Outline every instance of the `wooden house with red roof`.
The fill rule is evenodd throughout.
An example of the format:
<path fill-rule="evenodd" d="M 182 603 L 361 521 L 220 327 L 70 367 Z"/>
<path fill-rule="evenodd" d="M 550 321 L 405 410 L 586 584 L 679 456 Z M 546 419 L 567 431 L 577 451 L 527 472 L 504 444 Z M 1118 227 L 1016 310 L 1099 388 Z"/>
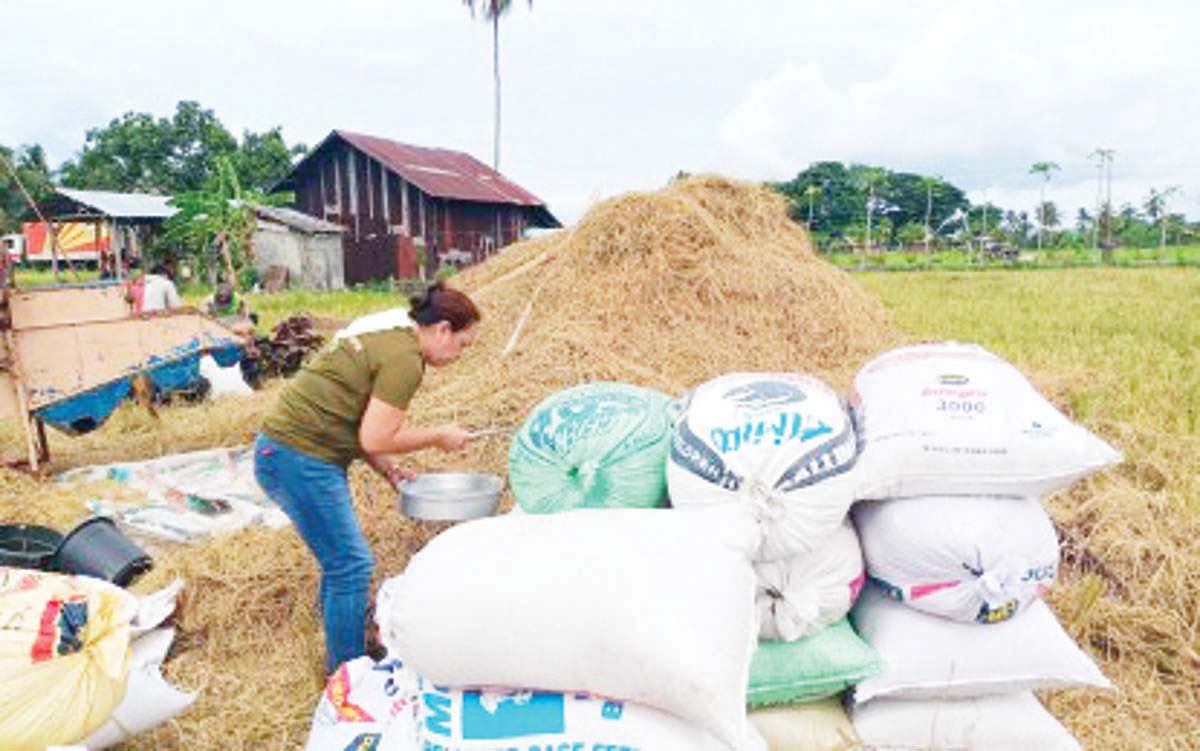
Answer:
<path fill-rule="evenodd" d="M 421 147 L 336 129 L 305 157 L 276 188 L 295 193 L 295 207 L 306 214 L 343 226 L 342 241 L 346 285 L 384 278 L 409 278 L 421 276 L 421 263 L 430 277 L 443 263 L 475 263 L 520 238 L 528 227 L 561 227 L 542 200 L 469 155 L 453 150 Z"/>

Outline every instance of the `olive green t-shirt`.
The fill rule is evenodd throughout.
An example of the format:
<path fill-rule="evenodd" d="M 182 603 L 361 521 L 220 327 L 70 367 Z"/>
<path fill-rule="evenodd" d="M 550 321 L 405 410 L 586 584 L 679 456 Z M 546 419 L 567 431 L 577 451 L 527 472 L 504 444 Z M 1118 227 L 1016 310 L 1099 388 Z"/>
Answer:
<path fill-rule="evenodd" d="M 285 387 L 264 421 L 262 430 L 270 438 L 307 454 L 344 466 L 362 455 L 357 433 L 361 419 L 371 396 L 404 410 L 422 381 L 425 365 L 415 330 L 411 328 L 396 328 L 367 333 L 336 340 L 297 374 Z"/>

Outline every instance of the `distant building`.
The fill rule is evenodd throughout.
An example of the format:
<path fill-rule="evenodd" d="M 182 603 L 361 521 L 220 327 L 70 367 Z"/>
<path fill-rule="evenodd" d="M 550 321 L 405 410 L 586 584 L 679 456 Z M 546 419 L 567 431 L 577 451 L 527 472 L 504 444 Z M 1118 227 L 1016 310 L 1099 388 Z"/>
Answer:
<path fill-rule="evenodd" d="M 256 219 L 252 240 L 254 264 L 261 277 L 266 277 L 274 266 L 288 269 L 287 280 L 290 286 L 321 290 L 340 289 L 345 287 L 342 244 L 343 227 L 291 209 L 265 206 L 258 206 L 254 208 Z"/>
<path fill-rule="evenodd" d="M 375 279 L 432 276 L 443 262 L 462 265 L 479 261 L 521 237 L 526 228 L 561 226 L 541 200 L 464 152 L 420 147 L 336 129 L 301 161 L 275 189 L 295 192 L 295 208 L 309 215 L 341 226 L 344 276 L 347 285 Z"/>

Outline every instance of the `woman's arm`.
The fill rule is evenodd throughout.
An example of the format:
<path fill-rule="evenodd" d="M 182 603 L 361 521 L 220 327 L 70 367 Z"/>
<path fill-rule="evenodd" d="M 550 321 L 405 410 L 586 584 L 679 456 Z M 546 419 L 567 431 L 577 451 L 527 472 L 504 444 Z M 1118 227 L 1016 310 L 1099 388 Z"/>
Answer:
<path fill-rule="evenodd" d="M 375 397 L 371 397 L 360 423 L 358 438 L 363 450 L 367 455 L 408 453 L 427 448 L 437 448 L 448 451 L 460 450 L 469 440 L 469 433 L 458 425 L 450 424 L 432 427 L 413 426 L 407 423 L 405 411 Z"/>

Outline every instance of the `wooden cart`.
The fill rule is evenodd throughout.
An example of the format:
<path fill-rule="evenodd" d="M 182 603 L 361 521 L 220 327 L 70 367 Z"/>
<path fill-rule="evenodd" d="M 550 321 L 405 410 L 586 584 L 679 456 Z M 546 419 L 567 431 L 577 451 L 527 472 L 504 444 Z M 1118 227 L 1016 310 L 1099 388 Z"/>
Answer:
<path fill-rule="evenodd" d="M 34 471 L 49 458 L 44 426 L 47 422 L 68 432 L 84 432 L 100 424 L 129 392 L 133 379 L 140 374 L 177 381 L 193 370 L 202 355 L 212 354 L 226 364 L 239 358 L 244 339 L 222 324 L 191 308 L 135 316 L 123 284 L 101 283 L 97 284 L 24 289 L 0 288 L 0 419 L 16 419 L 24 434 L 29 466 Z"/>

